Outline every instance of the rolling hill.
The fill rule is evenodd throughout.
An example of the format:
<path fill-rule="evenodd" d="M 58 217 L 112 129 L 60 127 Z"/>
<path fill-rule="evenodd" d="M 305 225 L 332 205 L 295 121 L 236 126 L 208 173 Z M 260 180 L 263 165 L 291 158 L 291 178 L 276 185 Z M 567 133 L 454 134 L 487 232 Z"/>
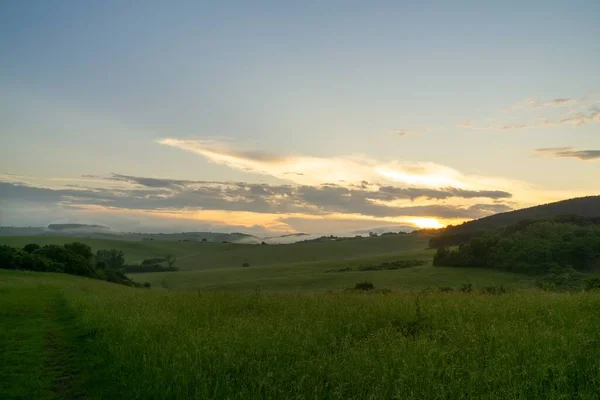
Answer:
<path fill-rule="evenodd" d="M 278 265 L 323 261 L 335 261 L 385 255 L 392 256 L 401 252 L 421 250 L 427 248 L 427 238 L 419 235 L 391 235 L 378 237 L 341 240 L 331 240 L 324 242 L 315 242 L 311 241 L 277 245 L 244 244 L 234 243 L 218 243 L 191 241 L 135 241 L 79 238 L 56 236 L 0 236 L 0 244 L 16 247 L 22 247 L 28 243 L 49 244 L 63 244 L 78 241 L 90 245 L 94 251 L 101 249 L 113 249 L 122 250 L 125 254 L 127 263 L 138 263 L 148 258 L 163 257 L 167 254 L 174 254 L 177 258 L 176 266 L 182 271 L 202 270 L 220 268 L 238 268 L 244 263 L 249 263 L 251 267 Z"/>
<path fill-rule="evenodd" d="M 566 200 L 498 214 L 464 223 L 456 226 L 449 226 L 440 230 L 438 234 L 430 240 L 430 247 L 438 247 L 442 245 L 456 245 L 465 242 L 471 238 L 479 235 L 486 231 L 498 229 L 518 223 L 524 220 L 541 219 L 563 216 L 580 216 L 600 221 L 600 196 L 590 196 Z"/>

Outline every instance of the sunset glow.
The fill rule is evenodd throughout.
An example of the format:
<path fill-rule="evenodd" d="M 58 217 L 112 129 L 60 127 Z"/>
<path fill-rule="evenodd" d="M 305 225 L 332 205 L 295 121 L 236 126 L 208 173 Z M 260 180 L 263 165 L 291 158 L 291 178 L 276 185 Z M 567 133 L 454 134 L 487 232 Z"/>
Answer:
<path fill-rule="evenodd" d="M 444 225 L 434 218 L 418 218 L 410 221 L 415 224 L 418 228 L 427 229 L 438 229 L 444 227 Z"/>

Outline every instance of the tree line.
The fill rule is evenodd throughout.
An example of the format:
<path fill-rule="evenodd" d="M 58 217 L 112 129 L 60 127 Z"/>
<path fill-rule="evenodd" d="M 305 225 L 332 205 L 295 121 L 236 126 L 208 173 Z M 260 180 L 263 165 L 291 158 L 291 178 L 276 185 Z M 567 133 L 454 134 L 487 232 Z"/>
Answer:
<path fill-rule="evenodd" d="M 583 219 L 571 220 L 557 219 L 539 221 L 523 221 L 495 232 L 489 232 L 465 242 L 456 247 L 440 246 L 435 254 L 433 264 L 437 266 L 474 267 L 498 269 L 541 276 L 540 281 L 558 285 L 565 283 L 573 283 L 586 279 L 584 274 L 600 270 L 600 225 Z"/>
<path fill-rule="evenodd" d="M 103 280 L 134 287 L 150 287 L 149 283 L 141 284 L 129 279 L 125 274 L 125 256 L 122 250 L 110 249 L 100 249 L 94 254 L 90 246 L 79 242 L 75 242 L 62 245 L 53 244 L 41 246 L 35 243 L 27 244 L 22 248 L 0 245 L 0 268 L 5 269 L 63 273 Z"/>

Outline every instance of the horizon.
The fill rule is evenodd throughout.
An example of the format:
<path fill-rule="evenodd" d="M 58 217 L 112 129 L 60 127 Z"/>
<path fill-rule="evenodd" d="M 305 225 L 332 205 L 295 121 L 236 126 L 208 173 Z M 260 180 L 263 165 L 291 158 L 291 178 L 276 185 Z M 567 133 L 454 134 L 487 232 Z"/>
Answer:
<path fill-rule="evenodd" d="M 96 4 L 64 1 L 29 4 L 8 1 L 1 4 L 0 73 L 0 226 L 45 226 L 58 223 L 100 224 L 122 232 L 241 232 L 258 236 L 293 234 L 336 234 L 393 227 L 438 228 L 521 208 L 600 193 L 597 178 L 600 171 L 600 23 L 600 6 L 596 1 L 544 2 L 452 5 L 442 2 L 419 4 L 383 2 L 373 5 L 325 3 L 308 5 L 239 4 L 232 6 L 198 3 L 133 5 L 114 1 Z"/>

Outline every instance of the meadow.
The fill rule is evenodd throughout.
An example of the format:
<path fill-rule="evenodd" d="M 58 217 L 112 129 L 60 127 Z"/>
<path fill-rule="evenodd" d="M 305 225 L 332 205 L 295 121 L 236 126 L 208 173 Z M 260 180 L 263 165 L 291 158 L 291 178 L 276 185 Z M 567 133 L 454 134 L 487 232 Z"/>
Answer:
<path fill-rule="evenodd" d="M 339 241 L 309 242 L 280 245 L 259 245 L 224 243 L 181 242 L 165 241 L 117 241 L 50 236 L 22 237 L 0 237 L 0 244 L 21 247 L 28 243 L 51 244 L 64 244 L 76 240 L 90 245 L 93 250 L 112 248 L 124 251 L 127 263 L 138 263 L 147 258 L 160 257 L 170 253 L 177 256 L 176 266 L 180 270 L 175 272 L 132 273 L 128 276 L 138 283 L 149 282 L 155 288 L 174 290 L 314 291 L 337 290 L 353 287 L 357 282 L 370 281 L 379 289 L 407 290 L 443 286 L 458 286 L 464 283 L 471 283 L 477 286 L 506 285 L 517 288 L 533 286 L 533 280 L 525 275 L 502 271 L 493 271 L 470 268 L 433 268 L 431 263 L 435 250 L 427 250 L 427 237 L 415 235 L 391 235 L 378 237 Z M 331 271 L 402 260 L 422 260 L 424 265 L 399 270 L 335 272 Z M 251 267 L 241 267 L 246 262 Z"/>
<path fill-rule="evenodd" d="M 600 384 L 600 292 L 552 293 L 535 288 L 532 276 L 482 268 L 433 267 L 434 250 L 426 250 L 426 239 L 413 234 L 341 241 L 312 242 L 283 245 L 250 245 L 223 243 L 81 240 L 96 249 L 116 248 L 125 252 L 128 263 L 168 253 L 177 254 L 180 271 L 128 274 L 138 282 L 152 282 L 152 289 L 127 287 L 95 279 L 55 273 L 0 270 L 0 399 L 424 399 L 524 399 L 597 398 Z M 0 244 L 22 246 L 28 243 L 61 244 L 72 242 L 73 238 L 47 237 L 1 237 Z M 371 281 L 376 290 L 366 291 L 353 290 L 355 283 Z"/>
<path fill-rule="evenodd" d="M 191 271 L 207 269 L 241 267 L 243 263 L 249 263 L 251 267 L 323 261 L 336 261 L 363 257 L 393 256 L 408 251 L 424 250 L 427 246 L 428 238 L 417 235 L 391 235 L 379 237 L 351 240 L 320 242 L 303 242 L 288 244 L 255 245 L 251 244 L 172 241 L 131 241 L 65 237 L 55 236 L 0 236 L 0 245 L 22 247 L 29 243 L 37 243 L 41 245 L 70 243 L 75 241 L 84 243 L 92 247 L 93 252 L 99 249 L 113 249 L 122 250 L 125 254 L 127 263 L 138 263 L 148 258 L 161 257 L 170 254 L 177 256 L 177 267 L 183 271 Z"/>
<path fill-rule="evenodd" d="M 516 290 L 504 295 L 489 295 L 476 289 L 472 292 L 406 291 L 392 293 L 343 291 L 312 293 L 226 292 L 177 292 L 131 288 L 91 279 L 57 274 L 0 270 L 1 356 L 4 362 L 0 364 L 0 398 L 181 399 L 366 399 L 458 398 L 549 399 L 570 398 L 595 399 L 600 391 L 600 299 L 599 293 L 549 293 L 533 289 Z"/>

